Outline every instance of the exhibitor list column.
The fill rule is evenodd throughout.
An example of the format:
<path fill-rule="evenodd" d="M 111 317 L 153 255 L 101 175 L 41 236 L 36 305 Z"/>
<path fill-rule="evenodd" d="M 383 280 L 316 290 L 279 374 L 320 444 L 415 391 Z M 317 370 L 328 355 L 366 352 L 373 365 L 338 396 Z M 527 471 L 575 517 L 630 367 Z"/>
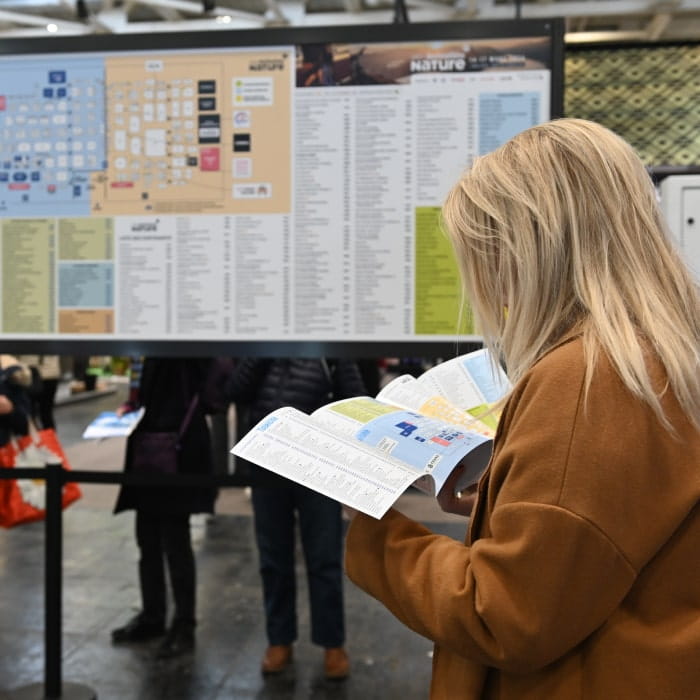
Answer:
<path fill-rule="evenodd" d="M 56 284 L 56 237 L 54 220 L 49 218 L 23 219 L 16 218 L 3 220 L 0 238 L 0 258 L 2 265 L 0 280 L 0 296 L 2 300 L 2 332 L 29 333 L 55 332 Z"/>
<path fill-rule="evenodd" d="M 414 84 L 416 123 L 416 200 L 419 206 L 440 206 L 447 193 L 473 159 L 476 151 L 475 115 L 475 100 L 479 94 L 473 78 L 467 75 L 455 75 L 443 79 L 449 82 L 437 82 L 424 76 L 416 78 Z M 455 84 L 463 86 L 461 90 L 455 89 Z"/>
<path fill-rule="evenodd" d="M 223 220 L 221 216 L 181 216 L 176 218 L 175 229 L 176 243 L 175 326 L 174 331 L 176 335 L 205 335 L 209 337 L 221 336 L 223 331 L 222 319 L 224 254 L 223 235 Z"/>
<path fill-rule="evenodd" d="M 294 136 L 295 158 L 294 185 L 294 238 L 292 248 L 293 269 L 292 274 L 293 296 L 292 324 L 294 336 L 335 336 L 339 328 L 346 329 L 343 323 L 344 310 L 343 280 L 346 272 L 344 251 L 345 233 L 348 221 L 345 194 L 349 191 L 351 175 L 348 171 L 346 151 L 349 145 L 344 136 L 349 106 L 344 90 L 332 89 L 307 89 L 297 91 L 296 96 Z"/>
<path fill-rule="evenodd" d="M 232 218 L 232 236 L 233 284 L 230 298 L 233 320 L 232 332 L 241 339 L 277 338 L 288 333 L 289 323 L 287 307 L 289 296 L 289 215 L 283 214 L 263 215 L 238 215 Z"/>
<path fill-rule="evenodd" d="M 355 222 L 353 200 L 353 188 L 356 182 L 356 171 L 351 167 L 352 157 L 356 143 L 356 132 L 352 124 L 352 96 L 346 93 L 344 105 L 342 128 L 344 169 L 345 173 L 343 196 L 343 209 L 342 213 L 343 223 L 342 254 L 342 334 L 349 337 L 353 332 L 353 317 L 354 311 L 353 294 L 354 290 L 353 281 L 353 272 L 358 262 L 352 255 L 352 244 Z"/>
<path fill-rule="evenodd" d="M 222 330 L 224 337 L 228 337 L 232 334 L 233 321 L 232 323 L 233 305 L 233 263 L 232 216 L 226 215 L 221 222 L 222 238 L 222 305 L 221 309 L 222 323 Z"/>
<path fill-rule="evenodd" d="M 171 335 L 173 331 L 173 297 L 174 217 L 145 218 L 135 217 L 119 217 L 114 221 L 117 244 L 118 277 L 116 306 L 117 312 L 116 328 L 119 335 L 156 337 Z"/>
<path fill-rule="evenodd" d="M 413 106 L 404 87 L 381 88 L 357 88 L 354 103 L 354 122 L 355 144 L 352 168 L 355 175 L 355 237 L 353 250 L 355 264 L 354 291 L 354 334 L 364 337 L 397 337 L 411 332 L 412 278 L 413 273 L 412 258 L 413 222 L 412 196 L 413 134 Z"/>

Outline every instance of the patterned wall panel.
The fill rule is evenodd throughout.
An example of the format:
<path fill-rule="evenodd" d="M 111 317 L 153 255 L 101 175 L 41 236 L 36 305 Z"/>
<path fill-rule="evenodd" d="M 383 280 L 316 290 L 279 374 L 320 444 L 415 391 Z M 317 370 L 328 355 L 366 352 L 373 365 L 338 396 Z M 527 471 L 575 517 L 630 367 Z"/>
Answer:
<path fill-rule="evenodd" d="M 647 165 L 670 165 L 677 166 L 700 165 L 700 44 L 606 49 L 567 49 L 565 64 L 565 116 L 591 119 L 611 128 L 631 143 Z"/>

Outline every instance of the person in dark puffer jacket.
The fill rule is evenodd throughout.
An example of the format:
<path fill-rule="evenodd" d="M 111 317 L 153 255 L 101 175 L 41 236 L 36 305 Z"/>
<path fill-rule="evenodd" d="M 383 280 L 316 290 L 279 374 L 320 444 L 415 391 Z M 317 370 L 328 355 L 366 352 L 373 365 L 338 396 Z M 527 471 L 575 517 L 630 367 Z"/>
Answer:
<path fill-rule="evenodd" d="M 297 637 L 295 555 L 295 518 L 298 523 L 306 564 L 311 612 L 311 641 L 324 648 L 324 673 L 328 679 L 343 679 L 349 674 L 349 661 L 345 648 L 342 553 L 343 543 L 341 506 L 338 502 L 251 463 L 252 500 L 255 530 L 263 588 L 268 646 L 261 665 L 262 674 L 280 673 L 292 662 L 292 646 Z M 243 360 L 236 366 L 228 385 L 229 395 L 239 410 L 247 413 L 245 423 L 250 428 L 271 411 L 289 405 L 308 414 L 330 401 L 367 394 L 357 363 L 350 360 L 260 358 Z"/>

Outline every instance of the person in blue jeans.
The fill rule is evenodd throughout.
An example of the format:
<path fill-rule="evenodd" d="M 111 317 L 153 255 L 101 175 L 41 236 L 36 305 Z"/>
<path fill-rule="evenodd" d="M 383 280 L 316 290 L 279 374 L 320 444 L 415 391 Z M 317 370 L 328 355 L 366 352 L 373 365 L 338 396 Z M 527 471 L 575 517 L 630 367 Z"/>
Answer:
<path fill-rule="evenodd" d="M 324 648 L 324 674 L 329 679 L 343 679 L 349 674 L 349 658 L 345 648 L 345 629 L 343 587 L 343 531 L 341 507 L 338 502 L 255 465 L 247 463 L 251 476 L 254 525 L 263 589 L 266 630 L 269 645 L 263 657 L 261 668 L 263 674 L 281 673 L 293 661 L 293 644 L 298 636 L 296 602 L 295 548 L 297 523 L 307 572 L 311 619 L 311 642 Z M 357 363 L 351 360 L 249 358 L 238 363 L 229 381 L 228 389 L 231 399 L 246 416 L 247 427 L 251 427 L 271 411 L 284 406 L 291 406 L 308 413 L 333 400 L 367 394 Z"/>

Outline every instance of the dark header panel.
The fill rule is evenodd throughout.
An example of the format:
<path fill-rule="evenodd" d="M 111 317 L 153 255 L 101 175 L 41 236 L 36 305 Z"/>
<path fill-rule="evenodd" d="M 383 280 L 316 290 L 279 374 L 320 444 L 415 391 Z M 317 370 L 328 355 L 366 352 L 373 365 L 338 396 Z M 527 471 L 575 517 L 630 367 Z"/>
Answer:
<path fill-rule="evenodd" d="M 520 131 L 562 113 L 563 33 L 562 21 L 522 21 L 337 27 L 0 41 L 0 331 L 6 351 L 106 354 L 429 355 L 448 356 L 479 340 L 467 319 L 459 322 L 460 296 L 457 270 L 439 221 L 439 209 L 447 191 L 472 161 Z"/>

